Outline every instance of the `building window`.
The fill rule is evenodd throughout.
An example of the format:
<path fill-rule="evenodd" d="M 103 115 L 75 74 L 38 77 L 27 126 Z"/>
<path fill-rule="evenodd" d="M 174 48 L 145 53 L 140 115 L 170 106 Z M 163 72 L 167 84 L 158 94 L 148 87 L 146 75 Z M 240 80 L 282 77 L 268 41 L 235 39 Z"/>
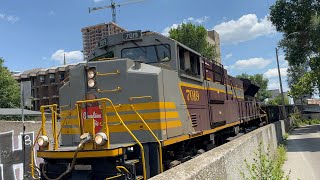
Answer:
<path fill-rule="evenodd" d="M 60 72 L 59 75 L 60 81 L 63 81 L 65 78 L 65 73 L 64 72 Z"/>
<path fill-rule="evenodd" d="M 40 81 L 40 84 L 44 84 L 45 82 L 45 76 L 44 75 L 40 75 L 39 77 Z"/>
<path fill-rule="evenodd" d="M 49 74 L 49 79 L 50 83 L 54 83 L 55 81 L 55 74 Z"/>

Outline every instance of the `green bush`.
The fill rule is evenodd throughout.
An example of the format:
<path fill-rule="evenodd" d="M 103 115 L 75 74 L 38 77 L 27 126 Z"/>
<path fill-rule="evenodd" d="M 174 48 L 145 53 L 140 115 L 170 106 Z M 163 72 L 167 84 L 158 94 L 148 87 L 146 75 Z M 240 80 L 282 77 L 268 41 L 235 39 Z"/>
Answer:
<path fill-rule="evenodd" d="M 281 169 L 283 165 L 286 160 L 286 149 L 284 145 L 280 145 L 277 149 L 276 153 L 273 155 L 271 155 L 269 147 L 266 153 L 263 151 L 261 143 L 260 142 L 259 148 L 257 152 L 255 152 L 255 156 L 253 160 L 253 163 L 251 165 L 246 159 L 245 161 L 246 167 L 249 172 L 249 175 L 247 175 L 243 172 L 239 172 L 244 180 L 284 180 L 282 179 L 288 180 L 289 178 L 289 174 L 285 176 L 285 172 Z"/>
<path fill-rule="evenodd" d="M 320 119 L 303 119 L 301 115 L 301 114 L 297 108 L 295 108 L 294 111 L 294 113 L 290 114 L 291 119 L 292 117 L 293 123 L 293 127 L 301 127 L 307 125 L 309 125 L 320 124 Z"/>

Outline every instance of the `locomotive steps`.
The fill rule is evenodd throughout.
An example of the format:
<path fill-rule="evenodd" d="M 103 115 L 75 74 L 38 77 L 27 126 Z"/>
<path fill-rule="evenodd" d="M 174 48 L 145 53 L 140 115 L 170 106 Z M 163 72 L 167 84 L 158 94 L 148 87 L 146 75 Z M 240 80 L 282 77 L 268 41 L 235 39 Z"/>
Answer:
<path fill-rule="evenodd" d="M 275 152 L 279 142 L 283 139 L 282 137 L 289 128 L 291 124 L 289 120 L 281 120 L 257 129 L 238 138 L 228 143 L 224 144 L 190 160 L 178 166 L 168 170 L 150 179 L 154 180 L 173 179 L 187 180 L 220 179 L 241 179 L 240 172 L 249 173 L 246 168 L 244 159 L 249 162 L 253 161 L 254 153 L 259 147 L 260 142 L 266 151 L 269 146 L 271 152 Z"/>

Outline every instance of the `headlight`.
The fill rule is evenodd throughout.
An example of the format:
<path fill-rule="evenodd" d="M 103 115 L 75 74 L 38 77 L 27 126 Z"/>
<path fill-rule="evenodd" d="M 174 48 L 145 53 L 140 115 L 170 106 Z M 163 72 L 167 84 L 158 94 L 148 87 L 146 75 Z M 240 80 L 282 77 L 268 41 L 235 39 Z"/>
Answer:
<path fill-rule="evenodd" d="M 93 70 L 88 70 L 87 75 L 87 77 L 91 79 L 94 78 L 95 74 L 95 71 Z"/>
<path fill-rule="evenodd" d="M 91 79 L 89 79 L 88 82 L 88 87 L 92 88 L 93 87 L 95 86 L 95 80 Z"/>
<path fill-rule="evenodd" d="M 43 135 L 45 136 L 40 136 L 37 141 L 37 142 L 40 147 L 44 147 L 48 145 L 49 144 L 49 140 L 47 136 Z"/>
<path fill-rule="evenodd" d="M 106 133 L 100 132 L 96 134 L 95 137 L 95 142 L 96 144 L 101 146 L 105 145 L 108 139 L 107 140 L 107 135 L 105 134 Z"/>

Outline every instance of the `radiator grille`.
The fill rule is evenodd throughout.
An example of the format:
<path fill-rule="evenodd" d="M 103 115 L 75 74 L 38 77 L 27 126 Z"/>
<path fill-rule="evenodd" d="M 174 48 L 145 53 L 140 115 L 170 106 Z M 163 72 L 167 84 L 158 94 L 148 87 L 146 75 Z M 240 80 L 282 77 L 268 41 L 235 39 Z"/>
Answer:
<path fill-rule="evenodd" d="M 191 114 L 190 117 L 191 115 L 192 127 L 197 127 L 197 114 Z"/>

